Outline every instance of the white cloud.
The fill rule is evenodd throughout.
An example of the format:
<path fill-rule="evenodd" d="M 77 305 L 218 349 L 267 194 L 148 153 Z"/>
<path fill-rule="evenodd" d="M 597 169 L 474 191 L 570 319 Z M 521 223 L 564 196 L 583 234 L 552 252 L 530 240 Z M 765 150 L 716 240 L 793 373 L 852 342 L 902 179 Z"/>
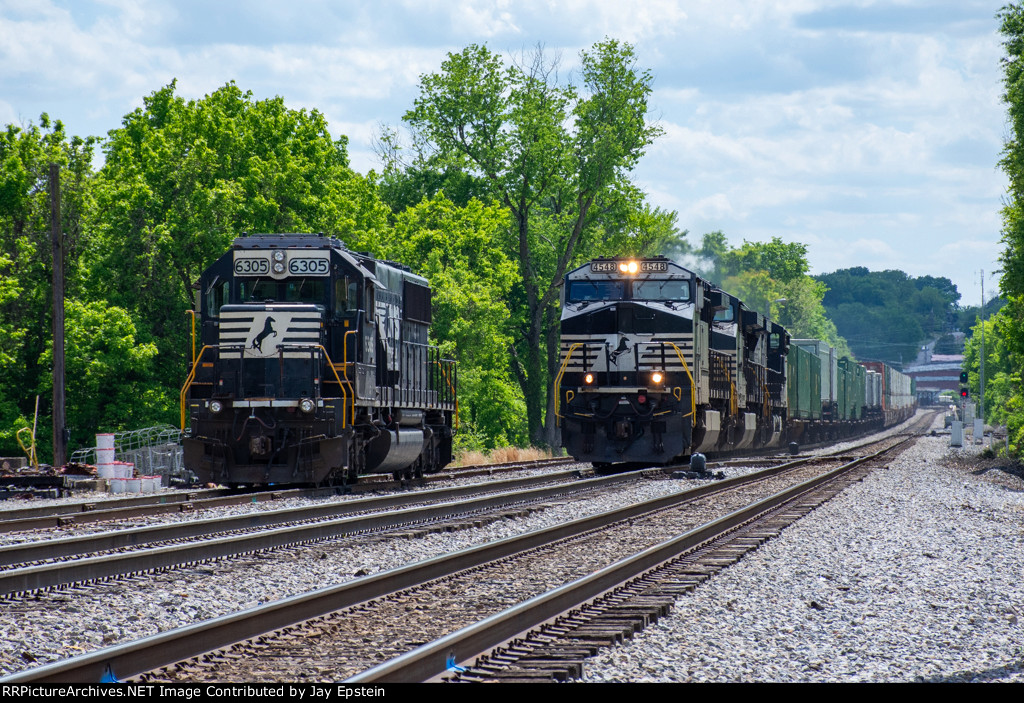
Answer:
<path fill-rule="evenodd" d="M 370 147 L 378 122 L 397 124 L 414 99 L 419 75 L 438 69 L 445 54 L 475 40 L 509 53 L 540 43 L 561 54 L 567 72 L 580 50 L 607 36 L 635 42 L 640 66 L 656 66 L 652 115 L 666 131 L 634 173 L 656 205 L 680 211 L 679 226 L 698 234 L 720 228 L 734 241 L 777 236 L 810 244 L 809 256 L 816 271 L 851 265 L 901 268 L 955 278 L 959 264 L 990 257 L 971 266 L 988 269 L 999 250 L 999 199 L 1006 181 L 996 167 L 1006 127 L 999 69 L 1001 50 L 994 14 L 1004 1 L 964 3 L 821 0 L 708 0 L 674 1 L 498 0 L 399 0 L 368 3 L 222 1 L 214 5 L 127 0 L 1 0 L 0 5 L 0 75 L 4 76 L 0 121 L 34 120 L 43 109 L 82 134 L 103 134 L 150 93 L 177 77 L 179 94 L 194 99 L 232 80 L 261 97 L 282 95 L 290 107 L 318 108 L 330 121 L 332 134 L 348 134 L 353 165 L 361 170 L 376 165 Z M 204 34 L 205 20 L 215 13 L 218 24 Z"/>

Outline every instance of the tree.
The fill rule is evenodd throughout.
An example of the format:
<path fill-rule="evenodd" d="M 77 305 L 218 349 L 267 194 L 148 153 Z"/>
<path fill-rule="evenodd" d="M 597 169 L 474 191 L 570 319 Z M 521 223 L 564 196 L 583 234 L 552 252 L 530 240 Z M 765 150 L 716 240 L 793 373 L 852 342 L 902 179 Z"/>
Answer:
<path fill-rule="evenodd" d="M 994 358 L 986 353 L 986 372 L 993 381 L 986 385 L 985 407 L 995 417 L 1008 423 L 1010 452 L 1019 455 L 1024 449 L 1024 390 L 1020 370 L 1024 362 L 1024 142 L 1024 10 L 1018 3 L 1005 5 L 998 14 L 1006 57 L 1002 59 L 1005 92 L 1002 98 L 1007 105 L 1011 128 L 1000 164 L 1009 179 L 1009 190 L 1003 212 L 1003 241 L 1005 248 L 1001 256 L 1003 271 L 1000 286 L 1007 303 L 985 325 L 987 345 L 996 350 Z M 976 343 L 972 338 L 965 350 L 965 367 L 971 370 L 972 377 L 980 369 Z M 994 368 L 988 365 L 989 360 L 994 360 Z"/>
<path fill-rule="evenodd" d="M 52 254 L 49 194 L 49 165 L 55 162 L 60 168 L 61 200 L 61 229 L 64 234 L 66 297 L 81 295 L 79 255 L 89 240 L 85 217 L 90 203 L 93 172 L 91 165 L 96 138 L 69 137 L 61 120 L 53 120 L 44 112 L 37 125 L 18 126 L 9 124 L 0 134 L 0 456 L 21 453 L 13 435 L 17 428 L 31 423 L 36 393 L 40 393 L 39 438 L 49 435 L 50 397 L 40 391 L 51 372 L 48 362 L 41 361 L 41 356 L 52 346 Z"/>
<path fill-rule="evenodd" d="M 517 268 L 501 245 L 510 223 L 507 210 L 472 199 L 463 207 L 458 207 L 441 192 L 398 214 L 394 228 L 384 243 L 384 254 L 392 259 L 416 264 L 416 271 L 431 282 L 433 305 L 432 336 L 446 354 L 459 362 L 459 403 L 460 431 L 456 440 L 463 448 L 488 449 L 527 442 L 526 426 L 523 420 L 524 401 L 507 365 L 507 349 L 512 343 L 505 300 L 517 280 Z"/>
<path fill-rule="evenodd" d="M 823 300 L 825 307 L 840 333 L 844 335 L 857 355 L 866 360 L 880 359 L 892 363 L 908 363 L 914 360 L 923 342 L 941 338 L 954 327 L 957 316 L 956 301 L 961 297 L 949 278 L 927 276 L 915 278 L 896 270 L 873 272 L 861 266 L 816 276 L 817 280 L 827 285 L 827 292 Z"/>
<path fill-rule="evenodd" d="M 771 278 L 785 284 L 805 276 L 810 267 L 806 259 L 807 246 L 800 243 L 785 243 L 778 237 L 773 237 L 770 242 L 749 242 L 745 240 L 741 247 L 724 252 L 719 265 L 725 276 L 735 275 L 743 271 L 765 271 Z"/>
<path fill-rule="evenodd" d="M 354 249 L 372 249 L 387 223 L 388 209 L 378 198 L 372 184 L 349 169 L 345 138 L 334 141 L 320 112 L 288 109 L 281 98 L 257 101 L 231 83 L 196 101 L 176 97 L 174 82 L 144 98 L 144 106 L 127 115 L 119 129 L 112 130 L 104 147 L 106 159 L 96 187 L 96 238 L 90 254 L 90 293 L 130 312 L 140 322 L 140 339 L 156 343 L 160 351 L 155 372 L 166 387 L 181 384 L 188 341 L 187 311 L 192 307 L 192 285 L 201 271 L 228 248 L 233 238 L 243 232 L 321 232 L 342 238 Z"/>
<path fill-rule="evenodd" d="M 638 70 L 632 46 L 608 39 L 581 53 L 581 87 L 559 82 L 557 62 L 548 62 L 540 48 L 521 62 L 506 67 L 500 58 L 485 47 L 473 44 L 459 53 L 450 53 L 438 73 L 421 76 L 420 95 L 404 118 L 422 142 L 434 150 L 439 164 L 454 164 L 485 183 L 489 193 L 511 212 L 514 230 L 510 245 L 518 257 L 523 307 L 515 343 L 509 347 L 514 372 L 525 396 L 530 439 L 541 444 L 543 411 L 557 361 L 557 293 L 562 278 L 592 222 L 595 202 L 621 184 L 660 130 L 645 121 L 652 80 L 650 72 Z"/>
<path fill-rule="evenodd" d="M 702 275 L 730 294 L 742 300 L 748 308 L 764 313 L 785 327 L 793 338 L 810 338 L 824 340 L 837 349 L 840 356 L 852 356 L 845 339 L 841 337 L 826 313 L 822 301 L 828 289 L 825 285 L 807 275 L 806 245 L 799 243 L 785 243 L 777 236 L 766 242 L 745 241 L 739 248 L 731 248 L 725 235 L 720 230 L 703 235 L 701 249 L 694 252 Z"/>
<path fill-rule="evenodd" d="M 978 321 L 964 347 L 964 368 L 969 374 L 968 386 L 976 391 L 980 388 L 980 359 L 981 355 L 980 332 L 984 324 L 985 350 L 985 390 L 983 406 L 987 422 L 1006 424 L 1008 432 L 1008 443 L 1011 454 L 1019 455 L 1024 449 L 1024 397 L 1021 393 L 1022 381 L 1021 370 L 1024 366 L 1024 307 L 1021 303 L 1021 298 L 1012 298 L 1010 302 L 984 323 Z"/>
<path fill-rule="evenodd" d="M 94 434 L 101 429 L 107 431 L 134 429 L 160 422 L 166 405 L 177 400 L 175 389 L 160 386 L 153 378 L 151 366 L 158 350 L 153 343 L 139 343 L 135 324 L 126 311 L 101 301 L 85 303 L 69 299 L 66 308 L 67 379 L 74 381 L 68 384 L 67 395 L 68 425 L 71 431 L 71 446 L 93 446 Z M 52 377 L 44 377 L 40 385 L 42 394 L 52 393 Z M 52 350 L 46 350 L 40 360 L 45 364 L 52 364 Z"/>

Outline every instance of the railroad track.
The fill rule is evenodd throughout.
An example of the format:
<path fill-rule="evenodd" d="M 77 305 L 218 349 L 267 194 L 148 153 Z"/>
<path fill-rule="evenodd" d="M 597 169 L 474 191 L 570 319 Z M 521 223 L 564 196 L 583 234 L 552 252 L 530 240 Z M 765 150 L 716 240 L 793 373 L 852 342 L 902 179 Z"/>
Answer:
<path fill-rule="evenodd" d="M 582 678 L 584 662 L 604 647 L 621 643 L 669 613 L 678 597 L 686 595 L 715 574 L 728 567 L 855 482 L 863 479 L 873 468 L 858 460 L 745 508 L 618 563 L 598 573 L 500 615 L 495 625 L 482 625 L 456 634 L 407 655 L 407 661 L 394 660 L 353 678 L 352 682 L 406 680 L 410 676 L 449 682 L 555 682 Z M 481 651 L 474 657 L 438 673 L 430 658 L 439 648 L 454 652 L 463 642 Z M 523 622 L 534 622 L 533 629 L 523 631 Z M 911 440 L 902 440 L 897 448 Z"/>
<path fill-rule="evenodd" d="M 380 629 L 385 641 L 374 641 L 362 659 L 352 652 L 352 642 L 343 642 L 344 660 L 356 667 L 370 668 L 402 638 L 396 637 L 397 628 L 381 628 L 382 612 L 391 608 L 400 618 L 434 604 L 423 619 L 446 630 L 432 636 L 423 632 L 409 633 L 404 646 L 408 650 L 427 640 L 449 635 L 461 625 L 450 617 L 485 571 L 491 580 L 500 580 L 497 570 L 507 569 L 501 592 L 524 579 L 525 565 L 508 561 L 512 555 L 541 550 L 531 558 L 538 564 L 551 563 L 550 553 L 598 554 L 595 545 L 609 542 L 609 523 L 626 523 L 615 530 L 628 530 L 614 541 L 625 550 L 639 543 L 656 544 L 666 535 L 692 531 L 708 520 L 694 518 L 695 506 L 703 499 L 705 509 L 727 511 L 755 500 L 749 494 L 728 499 L 710 495 L 752 480 L 746 477 L 713 484 L 707 484 L 653 506 L 623 508 L 616 515 L 587 519 L 514 540 L 504 540 L 451 557 L 434 559 L 344 584 L 149 638 L 144 643 L 130 643 L 65 662 L 17 675 L 17 680 L 96 680 L 96 673 L 109 666 L 117 676 L 125 677 L 240 640 L 258 636 L 262 638 L 233 651 L 211 655 L 208 662 L 194 661 L 159 673 L 172 680 L 177 676 L 194 680 L 205 675 L 211 680 L 223 680 L 223 662 L 229 658 L 231 671 L 238 671 L 239 661 L 260 661 L 260 651 L 274 650 L 269 671 L 245 671 L 239 680 L 252 680 L 259 675 L 280 678 L 281 662 L 289 661 L 288 674 L 305 672 L 311 679 L 337 680 L 341 675 L 356 675 L 357 671 L 340 672 L 335 664 L 306 663 L 296 668 L 290 657 L 301 663 L 311 647 L 303 645 L 298 653 L 286 655 L 288 638 L 306 641 L 314 630 L 329 643 L 332 632 L 360 630 L 354 623 L 358 612 L 370 612 L 362 637 L 369 639 L 372 628 Z M 540 598 L 550 588 L 586 577 L 590 572 L 602 572 L 610 566 L 582 562 L 534 585 L 538 593 L 509 595 L 518 602 Z M 792 473 L 802 461 L 760 472 L 760 496 L 778 493 L 780 481 L 789 485 L 802 478 Z M 436 593 L 413 595 L 412 605 L 407 599 L 412 589 L 428 588 L 417 583 L 443 578 L 441 590 L 458 595 L 454 603 Z M 473 598 L 473 602 L 491 602 L 494 617 L 507 603 L 493 596 Z M 576 542 L 574 547 L 550 546 L 550 539 L 598 540 L 590 543 Z M 676 515 L 667 523 L 649 524 L 651 512 Z M 472 623 L 487 615 L 475 612 L 462 615 Z M 472 570 L 455 583 L 453 573 L 465 569 Z M 277 628 L 292 628 L 270 636 L 266 633 Z M 331 650 L 331 645 L 318 643 L 317 649 Z M 255 647 L 255 653 L 246 654 L 244 647 Z M 630 556 L 621 552 L 612 561 Z M 391 606 L 368 604 L 391 602 Z M 687 503 L 689 510 L 677 509 Z M 497 558 L 498 564 L 486 565 Z"/>
<path fill-rule="evenodd" d="M 63 539 L 50 539 L 0 547 L 0 595 L 20 594 L 53 587 L 82 584 L 162 569 L 200 564 L 219 559 L 336 538 L 475 518 L 489 512 L 516 509 L 546 500 L 603 489 L 633 479 L 629 474 L 581 480 L 579 472 L 567 471 L 523 478 L 416 492 L 216 518 L 120 530 Z"/>
<path fill-rule="evenodd" d="M 267 490 L 211 489 L 169 492 L 126 498 L 95 500 L 37 506 L 0 511 L 0 533 L 19 532 L 178 513 L 191 513 L 209 509 L 297 498 L 321 498 L 346 493 L 360 493 L 376 491 L 395 491 L 410 486 L 408 482 L 394 480 L 388 475 L 369 475 L 361 478 L 360 482 L 342 487 L 292 488 Z M 426 485 L 463 478 L 471 478 L 538 468 L 553 468 L 577 463 L 570 458 L 557 458 L 486 465 L 472 465 L 428 476 L 414 482 L 415 485 Z"/>

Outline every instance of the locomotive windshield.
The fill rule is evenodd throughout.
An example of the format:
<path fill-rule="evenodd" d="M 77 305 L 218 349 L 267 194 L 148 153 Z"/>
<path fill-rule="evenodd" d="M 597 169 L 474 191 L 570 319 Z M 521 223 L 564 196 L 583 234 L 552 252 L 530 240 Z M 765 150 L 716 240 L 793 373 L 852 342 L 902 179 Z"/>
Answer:
<path fill-rule="evenodd" d="M 623 281 L 613 280 L 583 280 L 570 282 L 567 300 L 571 302 L 606 300 L 620 300 L 624 298 L 625 287 Z"/>
<path fill-rule="evenodd" d="M 673 279 L 635 280 L 632 285 L 632 298 L 639 300 L 662 301 L 688 301 L 690 297 L 690 289 L 688 280 Z"/>
<path fill-rule="evenodd" d="M 244 302 L 265 301 L 324 304 L 326 300 L 326 290 L 327 280 L 322 278 L 301 277 L 303 278 L 291 278 L 279 281 L 271 279 L 239 280 L 239 301 Z"/>
<path fill-rule="evenodd" d="M 732 304 L 722 309 L 716 310 L 714 317 L 714 321 L 727 322 L 731 322 L 735 320 L 734 310 Z"/>

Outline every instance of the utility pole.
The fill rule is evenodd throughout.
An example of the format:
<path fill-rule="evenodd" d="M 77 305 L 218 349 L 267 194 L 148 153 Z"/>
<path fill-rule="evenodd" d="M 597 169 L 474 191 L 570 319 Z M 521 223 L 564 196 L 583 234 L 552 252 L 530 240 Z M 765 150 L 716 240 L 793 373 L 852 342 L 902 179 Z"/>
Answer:
<path fill-rule="evenodd" d="M 49 170 L 49 180 L 53 274 L 53 445 L 53 467 L 63 466 L 66 460 L 65 375 L 64 322 L 64 255 L 60 200 L 59 165 L 51 162 Z"/>
<path fill-rule="evenodd" d="M 981 273 L 981 330 L 980 373 L 980 390 L 978 403 L 979 405 L 978 417 L 984 420 L 984 401 L 985 379 L 985 339 L 984 335 L 985 313 L 984 280 L 984 272 L 982 268 Z"/>

